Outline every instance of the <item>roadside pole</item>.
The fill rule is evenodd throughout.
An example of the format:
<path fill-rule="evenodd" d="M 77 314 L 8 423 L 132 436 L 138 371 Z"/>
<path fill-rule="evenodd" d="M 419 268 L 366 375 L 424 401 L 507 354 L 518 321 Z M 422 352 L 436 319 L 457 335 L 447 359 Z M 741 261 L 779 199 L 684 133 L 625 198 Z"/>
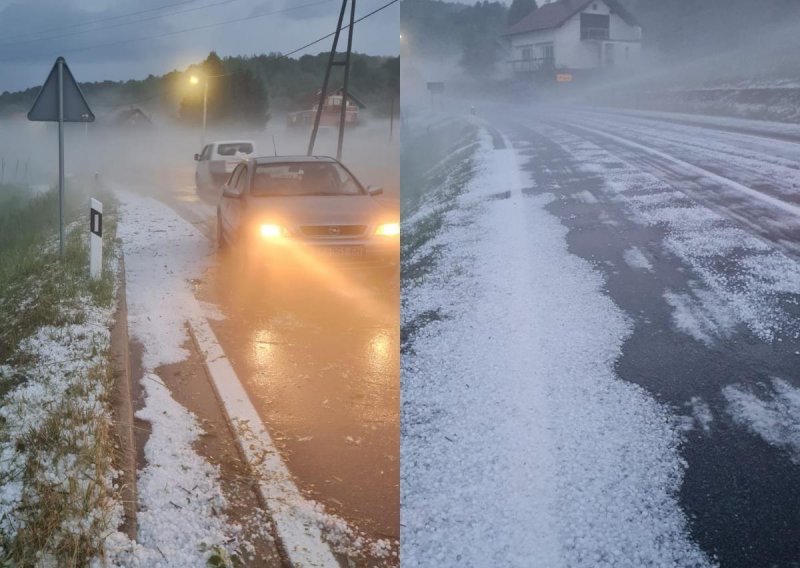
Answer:
<path fill-rule="evenodd" d="M 56 64 L 58 71 L 58 131 L 59 153 L 59 225 L 60 245 L 59 249 L 61 259 L 64 260 L 64 242 L 65 238 L 64 231 L 63 207 L 64 199 L 64 137 L 63 133 L 64 123 L 63 77 L 63 67 L 64 59 L 59 57 Z"/>
<path fill-rule="evenodd" d="M 102 218 L 103 208 L 101 202 L 91 197 L 90 202 L 90 275 L 92 279 L 97 280 L 101 278 L 102 274 Z"/>
<path fill-rule="evenodd" d="M 201 152 L 204 148 L 206 135 L 207 113 L 208 84 L 209 78 L 206 76 L 204 84 L 203 105 L 203 120 L 202 124 L 201 145 Z"/>

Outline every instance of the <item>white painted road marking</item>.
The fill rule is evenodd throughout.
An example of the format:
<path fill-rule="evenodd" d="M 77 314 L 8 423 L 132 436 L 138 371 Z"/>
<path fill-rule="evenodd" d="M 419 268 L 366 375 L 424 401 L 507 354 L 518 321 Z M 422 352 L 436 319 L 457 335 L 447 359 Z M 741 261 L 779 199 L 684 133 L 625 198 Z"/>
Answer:
<path fill-rule="evenodd" d="M 225 413 L 232 426 L 238 444 L 248 463 L 258 475 L 257 488 L 274 520 L 277 532 L 290 562 L 295 567 L 339 567 L 330 547 L 324 542 L 320 529 L 313 521 L 313 504 L 305 500 L 292 478 L 260 417 L 209 324 L 205 318 L 197 317 L 189 321 L 195 343 L 204 358 L 207 371 Z M 202 313 L 199 307 L 194 313 Z"/>

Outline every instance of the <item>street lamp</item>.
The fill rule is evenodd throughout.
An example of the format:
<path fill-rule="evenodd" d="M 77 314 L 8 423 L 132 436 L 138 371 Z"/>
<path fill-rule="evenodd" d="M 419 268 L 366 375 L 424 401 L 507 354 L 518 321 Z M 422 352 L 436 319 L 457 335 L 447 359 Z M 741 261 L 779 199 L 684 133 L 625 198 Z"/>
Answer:
<path fill-rule="evenodd" d="M 209 79 L 228 76 L 231 74 L 220 74 L 218 75 L 204 75 L 203 80 L 204 85 L 203 102 L 203 123 L 201 139 L 201 149 L 204 147 L 206 130 L 207 116 L 207 100 Z M 198 85 L 201 79 L 196 75 L 190 75 L 189 81 L 191 85 Z"/>

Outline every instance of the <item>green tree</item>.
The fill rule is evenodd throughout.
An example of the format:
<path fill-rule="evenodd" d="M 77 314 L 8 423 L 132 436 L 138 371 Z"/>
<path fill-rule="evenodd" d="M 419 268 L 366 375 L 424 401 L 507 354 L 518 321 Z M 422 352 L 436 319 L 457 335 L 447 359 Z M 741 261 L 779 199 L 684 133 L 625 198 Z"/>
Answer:
<path fill-rule="evenodd" d="M 484 1 L 468 7 L 456 14 L 455 21 L 459 28 L 461 39 L 461 54 L 460 65 L 470 74 L 478 78 L 488 78 L 493 74 L 495 64 L 498 59 L 498 39 L 506 27 L 507 9 L 503 3 Z"/>
<path fill-rule="evenodd" d="M 248 127 L 255 130 L 263 130 L 270 118 L 268 94 L 266 86 L 251 72 L 247 70 L 232 72 L 223 94 L 223 115 L 225 119 Z"/>
<path fill-rule="evenodd" d="M 510 26 L 520 21 L 538 7 L 536 0 L 513 0 L 507 14 L 507 25 Z"/>

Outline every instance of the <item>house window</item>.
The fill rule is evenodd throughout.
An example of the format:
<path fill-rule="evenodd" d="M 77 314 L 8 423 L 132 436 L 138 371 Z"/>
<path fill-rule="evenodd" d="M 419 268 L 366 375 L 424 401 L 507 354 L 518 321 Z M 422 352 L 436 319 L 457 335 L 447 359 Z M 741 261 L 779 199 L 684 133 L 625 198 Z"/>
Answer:
<path fill-rule="evenodd" d="M 533 50 L 532 46 L 524 46 L 521 51 L 522 55 L 522 60 L 529 60 L 533 59 Z"/>
<path fill-rule="evenodd" d="M 543 44 L 539 44 L 540 51 L 542 60 L 545 65 L 554 65 L 554 47 L 553 43 L 545 43 Z"/>
<path fill-rule="evenodd" d="M 610 15 L 590 14 L 582 13 L 580 16 L 581 40 L 605 40 L 609 39 L 610 20 Z"/>

